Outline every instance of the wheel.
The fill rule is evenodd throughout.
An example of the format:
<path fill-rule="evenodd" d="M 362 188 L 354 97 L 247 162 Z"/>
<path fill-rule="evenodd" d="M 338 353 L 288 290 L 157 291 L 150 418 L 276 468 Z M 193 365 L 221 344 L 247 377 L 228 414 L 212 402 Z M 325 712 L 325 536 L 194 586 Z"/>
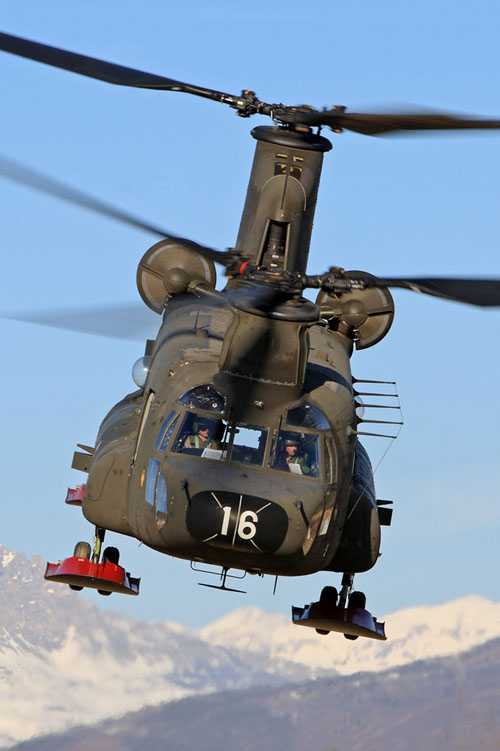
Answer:
<path fill-rule="evenodd" d="M 316 633 L 320 635 L 325 635 L 325 636 L 329 634 L 330 632 L 326 630 L 320 629 L 315 629 Z"/>
<path fill-rule="evenodd" d="M 110 591 L 98 590 L 98 593 L 103 596 L 108 596 L 112 594 L 112 592 Z"/>
<path fill-rule="evenodd" d="M 90 559 L 91 551 L 91 545 L 87 542 L 81 541 L 76 543 L 74 550 L 74 557 Z"/>
<path fill-rule="evenodd" d="M 345 638 L 349 640 L 355 640 L 359 638 L 359 636 L 358 635 L 344 634 L 344 638 Z"/>
<path fill-rule="evenodd" d="M 319 601 L 321 602 L 330 603 L 336 604 L 338 596 L 338 593 L 336 588 L 332 586 L 325 586 L 322 590 Z"/>
<path fill-rule="evenodd" d="M 73 585 L 69 584 L 71 585 L 68 585 L 71 590 L 75 591 L 79 591 L 83 590 L 83 586 Z"/>
<path fill-rule="evenodd" d="M 363 592 L 355 591 L 350 594 L 348 605 L 350 607 L 362 608 L 363 610 L 366 606 L 366 596 Z"/>
<path fill-rule="evenodd" d="M 108 562 L 118 565 L 119 561 L 120 554 L 118 549 L 114 547 L 108 547 L 104 550 L 102 559 L 103 563 Z"/>

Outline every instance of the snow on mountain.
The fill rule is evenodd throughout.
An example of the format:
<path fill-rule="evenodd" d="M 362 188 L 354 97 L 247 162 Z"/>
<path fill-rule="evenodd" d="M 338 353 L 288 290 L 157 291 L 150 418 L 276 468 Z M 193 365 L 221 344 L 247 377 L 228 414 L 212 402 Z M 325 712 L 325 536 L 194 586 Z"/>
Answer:
<path fill-rule="evenodd" d="M 0 749 L 39 733 L 63 729 L 79 723 L 92 722 L 145 706 L 196 694 L 255 685 L 273 685 L 303 678 L 303 667 L 277 659 L 270 666 L 259 654 L 249 662 L 237 650 L 210 644 L 196 633 L 178 624 L 169 622 L 149 624 L 97 609 L 64 586 L 43 582 L 44 564 L 38 556 L 29 561 L 23 553 L 14 553 L 0 545 Z"/>
<path fill-rule="evenodd" d="M 500 604 L 473 596 L 440 606 L 415 608 L 388 616 L 388 643 L 362 639 L 349 643 L 339 635 L 319 636 L 311 629 L 293 626 L 286 615 L 273 615 L 255 608 L 241 608 L 196 632 L 174 622 L 148 623 L 98 609 L 63 586 L 43 582 L 44 565 L 40 558 L 27 559 L 23 553 L 14 553 L 0 544 L 0 749 L 35 735 L 63 729 L 188 696 L 260 685 L 277 685 L 292 681 L 302 681 L 339 672 L 377 671 L 436 656 L 455 654 L 500 636 Z"/>
<path fill-rule="evenodd" d="M 347 675 L 360 671 L 380 671 L 420 660 L 456 654 L 468 650 L 500 635 L 500 604 L 475 595 L 437 606 L 424 606 L 396 612 L 386 617 L 388 642 L 360 638 L 353 644 L 334 634 L 319 637 L 313 629 L 294 626 L 286 616 L 268 614 L 256 608 L 245 608 L 237 610 L 207 626 L 198 633 L 212 644 L 230 644 L 248 655 L 265 653 L 271 662 L 278 659 L 295 662 L 313 671 L 326 669 Z"/>

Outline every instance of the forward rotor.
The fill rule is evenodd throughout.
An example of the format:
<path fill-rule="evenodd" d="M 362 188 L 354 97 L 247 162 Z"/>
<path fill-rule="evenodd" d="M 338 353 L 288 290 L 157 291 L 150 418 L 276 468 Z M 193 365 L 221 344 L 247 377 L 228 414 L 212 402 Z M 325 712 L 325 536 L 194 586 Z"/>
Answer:
<path fill-rule="evenodd" d="M 224 103 L 235 110 L 240 117 L 247 117 L 257 114 L 269 116 L 277 123 L 300 130 L 326 126 L 338 133 L 347 130 L 366 135 L 377 135 L 415 131 L 471 129 L 500 129 L 500 120 L 444 113 L 382 113 L 350 113 L 345 106 L 317 109 L 308 105 L 290 106 L 279 103 L 269 103 L 261 101 L 252 90 L 244 89 L 240 96 L 154 74 L 54 47 L 5 33 L 0 33 L 0 50 L 62 69 L 109 83 L 129 87 L 186 93 Z"/>

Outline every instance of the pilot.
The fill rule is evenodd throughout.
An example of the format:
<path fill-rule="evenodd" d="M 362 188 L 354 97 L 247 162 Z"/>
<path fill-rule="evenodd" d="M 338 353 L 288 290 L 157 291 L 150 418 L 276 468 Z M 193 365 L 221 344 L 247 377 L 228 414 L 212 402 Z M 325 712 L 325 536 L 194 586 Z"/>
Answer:
<path fill-rule="evenodd" d="M 289 438 L 284 441 L 284 453 L 281 458 L 275 465 L 275 468 L 299 474 L 309 475 L 311 471 L 306 458 L 301 449 L 301 441 L 299 437 L 295 438 Z"/>
<path fill-rule="evenodd" d="M 186 438 L 183 448 L 190 449 L 198 449 L 202 451 L 207 448 L 214 449 L 220 448 L 216 440 L 215 442 L 212 437 L 215 432 L 216 428 L 213 420 L 210 420 L 201 418 L 193 422 L 194 432 Z"/>

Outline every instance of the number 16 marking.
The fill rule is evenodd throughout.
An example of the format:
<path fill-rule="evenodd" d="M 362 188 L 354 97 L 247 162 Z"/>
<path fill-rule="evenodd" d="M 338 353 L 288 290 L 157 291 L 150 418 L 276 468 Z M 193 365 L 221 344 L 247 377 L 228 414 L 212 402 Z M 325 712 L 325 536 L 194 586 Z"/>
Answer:
<path fill-rule="evenodd" d="M 248 510 L 242 513 L 238 521 L 236 533 L 242 540 L 250 540 L 255 536 L 257 531 L 256 524 L 258 520 L 257 514 L 253 511 Z M 230 505 L 222 507 L 223 515 L 221 530 L 220 534 L 226 536 L 228 533 L 232 509 Z"/>

